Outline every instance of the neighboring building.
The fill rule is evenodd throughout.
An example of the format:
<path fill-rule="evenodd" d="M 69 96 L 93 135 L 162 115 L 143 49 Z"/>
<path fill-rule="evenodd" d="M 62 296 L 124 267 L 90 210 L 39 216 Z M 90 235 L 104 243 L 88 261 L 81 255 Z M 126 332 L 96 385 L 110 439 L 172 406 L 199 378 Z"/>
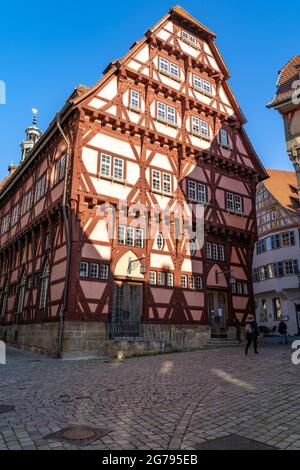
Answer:
<path fill-rule="evenodd" d="M 254 262 L 255 268 L 266 262 L 274 262 L 277 267 L 277 280 L 271 279 L 254 284 L 255 296 L 265 300 L 258 307 L 262 318 L 267 316 L 270 323 L 274 325 L 274 321 L 280 316 L 281 312 L 284 317 L 289 317 L 289 328 L 291 333 L 297 333 L 300 327 L 300 290 L 299 259 L 300 252 L 299 243 L 300 217 L 299 201 L 300 193 L 300 54 L 292 58 L 279 72 L 276 94 L 273 99 L 267 106 L 276 110 L 281 114 L 284 122 L 286 146 L 288 154 L 296 173 L 283 171 L 269 170 L 270 179 L 257 187 L 257 197 L 262 199 L 256 201 L 259 207 L 258 222 L 260 239 L 272 233 L 273 238 L 268 237 L 266 242 L 260 241 L 256 248 L 260 249 L 266 243 L 269 247 L 275 243 L 275 251 L 256 256 Z M 264 276 L 262 267 L 259 275 L 256 271 L 255 276 Z M 263 296 L 264 292 L 268 292 L 268 302 Z M 268 194 L 263 191 L 264 186 L 268 190 Z M 266 222 L 266 217 L 270 217 L 272 219 Z M 261 216 L 261 212 L 270 211 Z M 262 197 L 266 194 L 266 200 Z"/>
<path fill-rule="evenodd" d="M 243 128 L 245 120 L 228 84 L 229 73 L 214 41 L 215 35 L 181 8 L 176 6 L 138 41 L 123 58 L 109 64 L 100 80 L 92 88 L 78 87 L 42 136 L 30 127 L 26 142 L 34 140 L 34 147 L 28 152 L 28 145 L 22 144 L 22 162 L 0 190 L 1 231 L 0 239 L 2 335 L 10 342 L 60 356 L 70 354 L 102 354 L 112 347 L 112 339 L 137 335 L 161 340 L 166 332 L 173 337 L 183 332 L 190 347 L 197 347 L 212 334 L 233 337 L 235 318 L 243 320 L 254 308 L 251 274 L 252 253 L 256 238 L 255 193 L 256 184 L 267 176 Z M 134 225 L 137 215 L 124 210 L 129 220 L 124 224 L 118 209 L 114 237 L 110 236 L 106 218 L 98 209 L 107 202 L 116 210 L 121 199 L 130 204 L 142 204 L 148 215 L 155 206 L 170 212 L 170 240 L 163 234 L 162 217 L 156 217 L 158 228 L 151 240 L 146 236 L 151 220 L 142 227 Z M 198 204 L 205 208 L 205 245 L 200 249 L 185 237 L 181 240 L 175 238 L 175 207 L 185 208 L 191 202 L 194 212 Z"/>
<path fill-rule="evenodd" d="M 300 292 L 299 288 L 300 278 L 300 242 L 299 237 L 300 215 L 300 208 L 297 190 L 297 180 L 294 172 L 277 170 L 267 170 L 270 178 L 258 184 L 256 197 L 257 219 L 259 239 L 256 244 L 253 261 L 253 278 L 257 320 L 259 324 L 272 328 L 278 325 L 279 318 L 285 318 L 289 334 L 297 334 L 300 328 Z"/>

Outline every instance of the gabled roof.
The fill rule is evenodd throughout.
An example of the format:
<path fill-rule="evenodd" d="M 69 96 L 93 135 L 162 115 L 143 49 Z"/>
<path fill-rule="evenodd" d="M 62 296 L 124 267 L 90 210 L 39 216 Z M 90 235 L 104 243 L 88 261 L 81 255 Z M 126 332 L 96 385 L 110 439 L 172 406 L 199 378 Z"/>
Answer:
<path fill-rule="evenodd" d="M 300 55 L 295 55 L 279 72 L 279 77 L 276 85 L 277 89 L 275 96 L 271 102 L 266 106 L 269 108 L 275 107 L 282 103 L 289 101 L 291 99 L 294 88 L 292 88 L 294 82 L 300 79 Z"/>
<path fill-rule="evenodd" d="M 270 179 L 265 180 L 263 183 L 267 190 L 270 192 L 280 205 L 296 214 L 300 216 L 300 204 L 298 195 L 297 184 L 297 180 L 296 175 L 294 171 L 277 170 L 273 169 L 266 169 Z"/>

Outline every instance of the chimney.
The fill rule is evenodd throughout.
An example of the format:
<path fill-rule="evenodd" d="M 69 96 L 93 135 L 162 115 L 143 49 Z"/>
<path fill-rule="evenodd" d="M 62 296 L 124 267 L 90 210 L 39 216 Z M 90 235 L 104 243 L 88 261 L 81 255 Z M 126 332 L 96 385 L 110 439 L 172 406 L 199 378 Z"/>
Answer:
<path fill-rule="evenodd" d="M 16 165 L 12 162 L 11 161 L 8 167 L 9 176 L 10 175 L 12 175 L 16 169 L 17 167 L 17 165 Z"/>

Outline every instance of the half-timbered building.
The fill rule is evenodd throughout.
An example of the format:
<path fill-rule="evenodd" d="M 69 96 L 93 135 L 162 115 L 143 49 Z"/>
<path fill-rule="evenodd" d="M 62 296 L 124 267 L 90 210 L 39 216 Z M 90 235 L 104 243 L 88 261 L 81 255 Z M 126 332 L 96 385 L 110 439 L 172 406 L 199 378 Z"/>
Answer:
<path fill-rule="evenodd" d="M 107 66 L 101 79 L 92 88 L 78 87 L 41 137 L 34 132 L 34 143 L 2 188 L 0 194 L 1 227 L 0 242 L 1 277 L 1 332 L 7 341 L 60 356 L 71 354 L 101 354 L 134 343 L 135 351 L 163 341 L 197 348 L 212 336 L 233 336 L 236 318 L 242 321 L 254 308 L 251 274 L 253 248 L 256 239 L 255 192 L 256 184 L 267 176 L 244 130 L 245 118 L 228 84 L 229 73 L 215 43 L 215 34 L 179 7 L 175 7 L 130 48 L 125 56 Z M 204 210 L 204 245 L 188 240 L 185 232 L 176 237 L 176 212 L 189 208 L 192 224 L 199 204 Z M 114 214 L 113 223 L 108 223 L 108 211 Z M 163 225 L 167 218 L 169 222 L 167 233 Z M 137 219 L 143 219 L 144 224 L 136 224 Z M 152 231 L 154 218 L 157 232 Z"/>

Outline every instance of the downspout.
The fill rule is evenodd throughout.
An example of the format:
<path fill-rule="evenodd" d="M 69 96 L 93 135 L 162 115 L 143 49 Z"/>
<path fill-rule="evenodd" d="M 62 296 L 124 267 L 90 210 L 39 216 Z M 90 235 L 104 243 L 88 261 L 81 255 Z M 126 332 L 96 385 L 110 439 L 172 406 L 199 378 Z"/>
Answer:
<path fill-rule="evenodd" d="M 62 209 L 65 226 L 66 233 L 67 249 L 67 262 L 66 271 L 65 286 L 63 300 L 63 304 L 61 308 L 60 315 L 59 329 L 57 349 L 57 358 L 62 358 L 62 349 L 64 329 L 64 323 L 65 313 L 67 308 L 69 285 L 70 262 L 71 256 L 71 245 L 70 226 L 69 222 L 68 213 L 69 206 L 67 206 L 67 198 L 68 180 L 70 161 L 71 145 L 62 128 L 60 122 L 60 115 L 58 112 L 56 115 L 56 123 L 59 130 L 65 142 L 67 147 L 66 156 L 66 163 L 63 196 Z"/>

